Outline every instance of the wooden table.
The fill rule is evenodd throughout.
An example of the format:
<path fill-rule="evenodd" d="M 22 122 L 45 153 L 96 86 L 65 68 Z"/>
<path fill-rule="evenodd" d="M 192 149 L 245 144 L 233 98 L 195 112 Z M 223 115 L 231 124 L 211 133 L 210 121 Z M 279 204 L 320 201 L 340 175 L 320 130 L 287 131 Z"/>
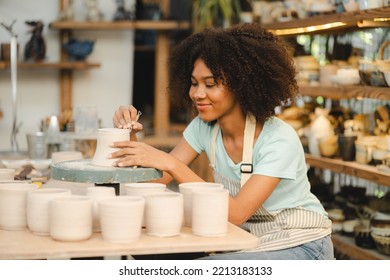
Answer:
<path fill-rule="evenodd" d="M 140 255 L 153 254 L 202 252 L 223 251 L 246 249 L 255 247 L 257 243 L 257 238 L 251 234 L 234 225 L 229 224 L 228 229 L 228 234 L 223 237 L 202 237 L 196 236 L 191 233 L 191 228 L 183 227 L 181 235 L 173 237 L 159 237 L 147 236 L 144 231 L 137 242 L 121 244 L 111 243 L 103 240 L 100 233 L 94 233 L 92 237 L 86 241 L 74 242 L 64 242 L 56 241 L 48 236 L 41 236 L 32 234 L 29 230 L 19 231 L 10 231 L 0 230 L 0 259 L 16 260 L 17 259 L 63 259 L 87 257 Z"/>

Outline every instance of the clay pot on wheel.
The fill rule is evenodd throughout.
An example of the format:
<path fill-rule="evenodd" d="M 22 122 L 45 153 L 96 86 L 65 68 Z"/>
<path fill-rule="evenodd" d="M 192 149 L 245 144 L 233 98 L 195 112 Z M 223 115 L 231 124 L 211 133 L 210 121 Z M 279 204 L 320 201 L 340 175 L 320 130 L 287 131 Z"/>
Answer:
<path fill-rule="evenodd" d="M 111 154 L 119 149 L 113 148 L 110 146 L 113 142 L 129 141 L 130 137 L 130 131 L 125 129 L 111 128 L 103 128 L 98 130 L 97 143 L 96 151 L 91 161 L 91 164 L 97 166 L 104 166 L 108 167 L 113 166 L 113 163 L 118 159 L 111 159 L 107 157 Z"/>

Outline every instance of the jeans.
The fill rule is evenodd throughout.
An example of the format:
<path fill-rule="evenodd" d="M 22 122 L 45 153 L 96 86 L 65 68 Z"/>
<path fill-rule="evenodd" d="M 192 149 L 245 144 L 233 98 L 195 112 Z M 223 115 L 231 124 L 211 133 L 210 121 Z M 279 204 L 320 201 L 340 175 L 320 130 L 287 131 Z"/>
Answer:
<path fill-rule="evenodd" d="M 334 250 L 332 241 L 330 235 L 329 235 L 320 239 L 307 243 L 294 247 L 286 249 L 274 251 L 260 252 L 240 252 L 224 253 L 213 255 L 206 257 L 200 259 L 203 260 L 334 260 Z"/>

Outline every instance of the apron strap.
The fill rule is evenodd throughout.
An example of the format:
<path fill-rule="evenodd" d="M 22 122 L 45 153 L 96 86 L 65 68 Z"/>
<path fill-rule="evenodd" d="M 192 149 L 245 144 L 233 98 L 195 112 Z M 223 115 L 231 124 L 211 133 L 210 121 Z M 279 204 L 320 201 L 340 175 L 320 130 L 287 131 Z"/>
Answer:
<path fill-rule="evenodd" d="M 254 116 L 249 114 L 246 116 L 246 120 L 244 134 L 244 140 L 243 155 L 242 162 L 240 167 L 241 173 L 241 185 L 242 187 L 251 176 L 253 171 L 252 157 L 253 151 L 253 145 L 256 128 L 256 120 Z"/>
<path fill-rule="evenodd" d="M 215 152 L 216 140 L 219 129 L 219 125 L 218 122 L 216 122 L 213 128 L 211 141 L 210 154 L 210 166 L 214 169 L 216 165 L 215 164 Z"/>
<path fill-rule="evenodd" d="M 252 159 L 253 145 L 254 138 L 256 129 L 256 118 L 252 115 L 247 115 L 246 120 L 244 134 L 244 142 L 243 155 L 242 162 L 240 167 L 241 173 L 241 186 L 243 186 L 250 177 L 253 171 Z M 211 141 L 210 152 L 210 166 L 214 169 L 216 164 L 215 159 L 215 152 L 216 140 L 219 129 L 219 125 L 217 121 L 213 128 Z"/>

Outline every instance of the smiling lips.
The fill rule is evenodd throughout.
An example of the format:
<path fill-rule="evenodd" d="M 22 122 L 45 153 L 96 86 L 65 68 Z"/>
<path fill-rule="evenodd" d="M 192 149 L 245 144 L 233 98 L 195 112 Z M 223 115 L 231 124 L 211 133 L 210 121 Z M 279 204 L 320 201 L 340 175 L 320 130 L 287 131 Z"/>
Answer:
<path fill-rule="evenodd" d="M 201 103 L 196 103 L 196 107 L 198 111 L 203 111 L 209 108 L 210 106 L 211 108 L 211 104 Z"/>

